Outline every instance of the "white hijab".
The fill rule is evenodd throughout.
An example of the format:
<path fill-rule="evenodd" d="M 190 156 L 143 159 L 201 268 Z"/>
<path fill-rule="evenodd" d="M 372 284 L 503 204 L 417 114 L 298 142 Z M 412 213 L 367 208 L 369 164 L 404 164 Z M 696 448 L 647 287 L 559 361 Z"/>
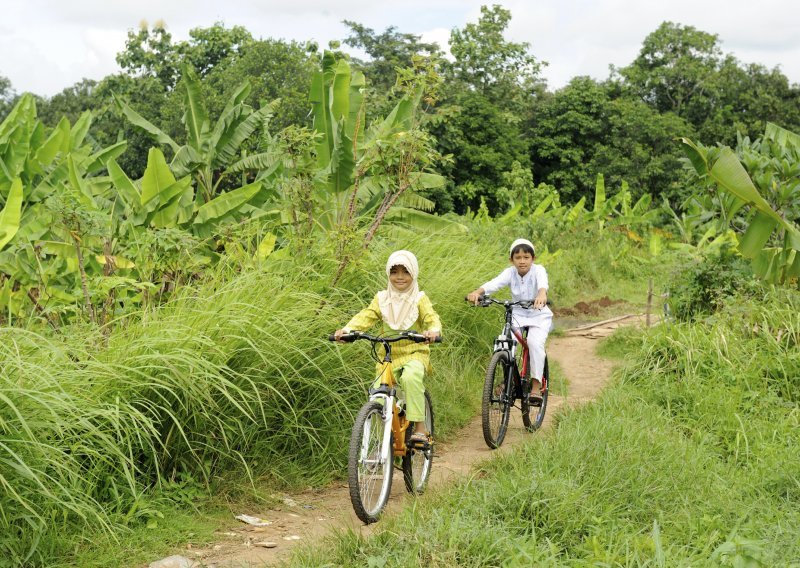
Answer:
<path fill-rule="evenodd" d="M 378 303 L 384 320 L 390 328 L 397 331 L 410 329 L 417 320 L 419 315 L 418 304 L 419 300 L 424 293 L 419 290 L 417 278 L 419 271 L 417 259 L 413 253 L 405 250 L 400 250 L 391 254 L 386 265 L 386 270 L 388 285 L 386 290 L 378 292 Z M 411 286 L 406 291 L 401 292 L 394 287 L 388 278 L 392 267 L 399 265 L 405 267 L 413 279 Z"/>

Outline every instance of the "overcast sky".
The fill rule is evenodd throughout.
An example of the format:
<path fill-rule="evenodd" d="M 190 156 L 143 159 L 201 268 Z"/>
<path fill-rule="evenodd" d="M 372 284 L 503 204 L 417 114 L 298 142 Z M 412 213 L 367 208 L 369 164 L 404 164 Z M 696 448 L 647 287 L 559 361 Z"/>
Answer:
<path fill-rule="evenodd" d="M 138 28 L 141 21 L 163 20 L 175 40 L 186 39 L 191 28 L 211 26 L 215 21 L 246 27 L 255 37 L 317 41 L 323 47 L 331 39 L 343 39 L 347 34 L 343 19 L 359 22 L 379 32 L 394 24 L 400 32 L 417 34 L 446 46 L 451 29 L 479 20 L 480 5 L 490 3 L 473 0 L 341 0 L 334 2 L 312 0 L 3 0 L 0 22 L 0 75 L 9 78 L 16 92 L 31 91 L 48 97 L 84 78 L 99 79 L 118 70 L 114 55 L 123 49 L 128 29 Z M 718 34 L 724 53 L 732 53 L 741 61 L 779 67 L 792 83 L 800 83 L 800 2 L 793 0 L 503 0 L 496 2 L 511 10 L 512 20 L 506 35 L 509 40 L 529 42 L 534 56 L 550 64 L 542 71 L 551 89 L 557 89 L 579 74 L 606 79 L 609 65 L 625 66 L 635 58 L 646 36 L 667 20 Z"/>

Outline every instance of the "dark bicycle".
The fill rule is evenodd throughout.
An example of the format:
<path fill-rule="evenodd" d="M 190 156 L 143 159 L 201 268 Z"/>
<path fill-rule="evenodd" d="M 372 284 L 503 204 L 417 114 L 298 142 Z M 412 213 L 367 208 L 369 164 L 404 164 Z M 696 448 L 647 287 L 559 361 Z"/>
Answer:
<path fill-rule="evenodd" d="M 412 441 L 410 423 L 405 416 L 405 402 L 398 399 L 399 390 L 396 385 L 395 372 L 392 365 L 391 343 L 404 340 L 420 343 L 428 341 L 426 337 L 411 330 L 392 337 L 382 337 L 360 332 L 351 332 L 341 336 L 340 341 L 347 342 L 366 340 L 372 342 L 374 359 L 383 364 L 379 379 L 381 385 L 369 389 L 369 399 L 357 415 L 352 429 L 348 460 L 348 479 L 351 501 L 357 516 L 366 524 L 374 523 L 379 519 L 388 500 L 391 490 L 394 462 L 399 460 L 407 491 L 416 494 L 423 493 L 430 475 L 434 448 L 434 415 L 429 393 L 425 390 L 425 426 L 428 436 L 425 442 Z M 382 360 L 378 355 L 376 349 L 378 345 L 383 345 L 385 354 Z M 335 341 L 335 337 L 331 335 L 328 340 Z M 435 342 L 441 342 L 441 336 L 436 338 Z"/>
<path fill-rule="evenodd" d="M 520 301 L 516 302 L 495 300 L 487 294 L 481 297 L 477 306 L 486 307 L 496 304 L 505 307 L 505 323 L 501 334 L 495 339 L 493 353 L 487 368 L 482 401 L 482 423 L 484 439 L 490 448 L 498 448 L 503 443 L 507 430 L 512 407 L 519 408 L 522 414 L 523 424 L 528 432 L 533 432 L 541 426 L 545 415 L 549 391 L 549 365 L 545 357 L 543 375 L 540 379 L 541 385 L 541 395 L 537 397 L 530 394 L 531 385 L 529 363 L 529 352 L 527 342 L 527 328 L 515 329 L 512 324 L 514 306 L 529 308 L 533 305 L 533 301 Z M 531 408 L 537 409 L 533 420 L 531 416 Z"/>

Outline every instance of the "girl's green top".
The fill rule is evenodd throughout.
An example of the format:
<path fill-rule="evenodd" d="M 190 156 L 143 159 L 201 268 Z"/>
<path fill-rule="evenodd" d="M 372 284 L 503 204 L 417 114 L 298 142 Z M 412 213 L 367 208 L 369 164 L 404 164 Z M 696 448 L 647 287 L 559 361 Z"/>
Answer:
<path fill-rule="evenodd" d="M 404 340 L 392 344 L 392 351 L 393 367 L 398 368 L 411 360 L 419 360 L 425 365 L 426 373 L 431 374 L 430 357 L 430 349 L 428 344 Z M 441 322 L 428 297 L 422 292 L 418 302 L 419 316 L 412 329 L 418 332 L 427 331 L 441 331 Z M 367 331 L 379 321 L 383 324 L 377 293 L 369 306 L 354 316 L 343 329 L 357 331 Z M 390 328 L 389 333 L 393 332 Z"/>

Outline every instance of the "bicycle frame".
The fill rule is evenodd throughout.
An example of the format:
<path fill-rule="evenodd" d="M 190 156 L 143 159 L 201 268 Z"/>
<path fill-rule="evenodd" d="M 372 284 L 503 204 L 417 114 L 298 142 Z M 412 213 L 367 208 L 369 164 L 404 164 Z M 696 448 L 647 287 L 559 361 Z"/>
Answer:
<path fill-rule="evenodd" d="M 400 416 L 400 409 L 397 403 L 397 394 L 396 381 L 391 360 L 391 349 L 390 345 L 386 345 L 386 355 L 384 359 L 384 367 L 377 379 L 382 381 L 377 389 L 370 389 L 369 401 L 377 401 L 384 407 L 383 416 L 385 430 L 383 439 L 386 446 L 382 448 L 382 455 L 388 455 L 389 429 L 394 432 L 394 440 L 393 455 L 403 457 L 407 452 L 405 441 L 405 433 L 411 423 L 404 416 Z"/>
<path fill-rule="evenodd" d="M 492 303 L 505 307 L 505 320 L 503 329 L 500 335 L 495 339 L 493 352 L 504 350 L 508 351 L 513 362 L 513 367 L 515 376 L 511 377 L 515 386 L 520 387 L 520 381 L 527 381 L 530 377 L 530 355 L 526 337 L 520 328 L 513 328 L 513 314 L 512 310 L 514 305 L 521 305 L 528 302 L 521 302 L 499 301 L 486 295 L 483 300 L 485 307 Z M 521 369 L 516 363 L 516 352 L 518 345 L 522 348 L 521 363 Z M 541 390 L 545 391 L 548 385 L 546 377 L 537 377 L 541 384 Z"/>

